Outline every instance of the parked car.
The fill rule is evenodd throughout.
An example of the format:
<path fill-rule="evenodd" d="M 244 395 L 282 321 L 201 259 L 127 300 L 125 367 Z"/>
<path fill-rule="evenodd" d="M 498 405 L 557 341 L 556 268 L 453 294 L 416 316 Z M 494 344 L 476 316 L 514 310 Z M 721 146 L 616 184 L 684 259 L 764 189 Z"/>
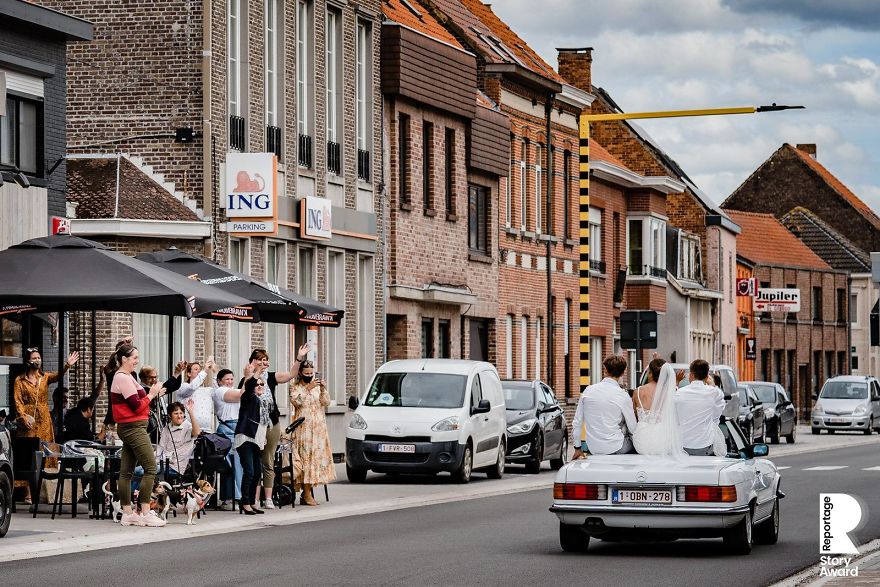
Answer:
<path fill-rule="evenodd" d="M 739 408 L 739 413 L 737 416 L 737 423 L 747 439 L 751 441 L 757 440 L 763 443 L 766 431 L 764 409 L 755 392 L 750 385 L 740 384 L 737 388 L 738 392 Z"/>
<path fill-rule="evenodd" d="M 356 408 L 347 428 L 346 447 L 346 469 L 350 482 L 363 482 L 369 470 L 386 473 L 426 473 L 451 472 L 457 482 L 468 483 L 474 470 L 483 470 L 491 478 L 501 478 L 504 472 L 507 440 L 504 395 L 495 366 L 485 362 L 443 359 L 394 360 L 381 366 L 375 374 L 365 394 L 351 404 Z"/>
<path fill-rule="evenodd" d="M 0 425 L 0 537 L 5 536 L 10 526 L 12 514 L 13 497 L 12 488 L 13 475 L 11 437 L 9 432 L 5 426 Z"/>
<path fill-rule="evenodd" d="M 839 430 L 859 430 L 869 436 L 880 424 L 880 384 L 876 378 L 871 376 L 851 376 L 830 377 L 823 386 L 821 392 L 813 397 L 818 400 L 813 407 L 811 415 L 811 432 L 818 435 L 822 429 L 828 430 L 829 434 Z"/>
<path fill-rule="evenodd" d="M 794 443 L 796 439 L 797 415 L 795 408 L 783 386 L 777 383 L 756 381 L 757 382 L 740 382 L 747 385 L 755 392 L 764 409 L 764 424 L 769 441 L 773 444 L 778 444 L 783 435 L 788 443 Z"/>
<path fill-rule="evenodd" d="M 528 473 L 538 473 L 542 462 L 549 459 L 552 470 L 559 470 L 567 461 L 568 435 L 565 416 L 552 390 L 541 381 L 518 381 L 504 380 L 502 384 L 506 408 L 507 430 L 507 462 L 525 464 Z"/>
<path fill-rule="evenodd" d="M 770 451 L 766 443 L 751 444 L 731 420 L 719 424 L 728 442 L 728 456 L 688 457 L 682 460 L 637 454 L 592 456 L 569 463 L 556 474 L 552 510 L 559 519 L 559 540 L 563 551 L 586 552 L 591 538 L 610 541 L 719 537 L 723 537 L 725 547 L 734 554 L 749 554 L 754 543 L 776 544 L 779 535 L 780 515 L 779 499 L 785 496 L 780 490 L 780 475 L 775 465 L 765 458 Z"/>
<path fill-rule="evenodd" d="M 739 400 L 731 401 L 735 398 L 738 398 L 739 393 L 737 380 L 733 369 L 726 365 L 719 364 L 715 365 L 710 365 L 710 375 L 713 379 L 716 385 L 721 388 L 726 397 L 727 401 L 722 415 L 729 419 L 736 419 L 739 414 Z M 676 372 L 680 371 L 684 373 L 684 377 L 679 383 L 679 388 L 683 387 L 689 384 L 689 363 L 672 363 L 672 367 Z M 644 385 L 647 381 L 647 368 L 642 373 L 640 380 L 640 385 Z"/>

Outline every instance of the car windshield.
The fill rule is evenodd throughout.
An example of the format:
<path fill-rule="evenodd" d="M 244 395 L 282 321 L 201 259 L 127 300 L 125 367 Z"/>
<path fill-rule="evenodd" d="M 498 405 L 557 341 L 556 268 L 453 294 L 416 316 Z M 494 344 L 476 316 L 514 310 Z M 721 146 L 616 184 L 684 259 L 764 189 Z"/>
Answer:
<path fill-rule="evenodd" d="M 377 375 L 367 395 L 364 403 L 368 406 L 385 407 L 458 408 L 464 404 L 467 376 L 459 375 L 414 372 L 412 373 L 382 373 Z"/>
<path fill-rule="evenodd" d="M 820 397 L 824 399 L 866 399 L 868 395 L 867 383 L 838 381 L 830 381 L 826 383 L 821 392 Z"/>
<path fill-rule="evenodd" d="M 760 385 L 762 386 L 754 385 L 753 388 L 760 402 L 763 403 L 776 404 L 776 389 L 772 386 Z"/>
<path fill-rule="evenodd" d="M 523 384 L 517 385 L 513 384 L 503 383 L 503 390 L 505 398 L 506 410 L 527 410 L 534 408 L 534 392 L 530 384 Z"/>

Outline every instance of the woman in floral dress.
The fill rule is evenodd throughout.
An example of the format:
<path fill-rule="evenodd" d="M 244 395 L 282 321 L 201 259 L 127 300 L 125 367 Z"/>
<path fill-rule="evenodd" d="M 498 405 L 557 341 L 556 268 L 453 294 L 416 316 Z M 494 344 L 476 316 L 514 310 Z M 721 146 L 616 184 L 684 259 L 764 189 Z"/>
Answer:
<path fill-rule="evenodd" d="M 314 485 L 326 484 L 336 478 L 324 408 L 330 405 L 330 398 L 324 381 L 314 379 L 314 364 L 305 360 L 300 366 L 297 377 L 290 391 L 290 401 L 295 411 L 293 418 L 304 417 L 304 422 L 294 433 L 293 457 L 296 474 L 295 484 L 303 486 L 302 503 L 312 506 L 318 505 L 314 498 L 312 489 Z"/>

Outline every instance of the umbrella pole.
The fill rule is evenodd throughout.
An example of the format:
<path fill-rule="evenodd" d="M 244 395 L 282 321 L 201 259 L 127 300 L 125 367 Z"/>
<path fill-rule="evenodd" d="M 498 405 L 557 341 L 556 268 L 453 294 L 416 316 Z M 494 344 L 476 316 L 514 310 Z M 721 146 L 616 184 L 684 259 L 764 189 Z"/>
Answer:
<path fill-rule="evenodd" d="M 91 380 L 93 390 L 97 389 L 98 383 L 98 375 L 96 375 L 97 367 L 97 361 L 96 352 L 97 348 L 96 337 L 96 313 L 93 309 L 90 314 L 91 340 L 91 371 L 92 375 Z M 92 431 L 95 432 L 96 428 L 96 419 L 97 417 L 96 410 L 93 410 L 92 415 Z M 110 410 L 109 399 L 107 409 Z M 109 389 L 108 391 L 108 399 L 109 397 Z"/>
<path fill-rule="evenodd" d="M 61 311 L 58 315 L 58 370 L 60 375 L 58 385 L 65 386 L 64 376 L 64 372 L 62 368 L 66 359 L 65 355 L 66 331 L 66 312 Z M 63 409 L 59 409 L 56 405 L 56 415 L 57 419 L 56 428 L 59 432 L 63 432 Z"/>
<path fill-rule="evenodd" d="M 168 341 L 167 372 L 170 376 L 174 371 L 174 316 L 168 316 Z"/>

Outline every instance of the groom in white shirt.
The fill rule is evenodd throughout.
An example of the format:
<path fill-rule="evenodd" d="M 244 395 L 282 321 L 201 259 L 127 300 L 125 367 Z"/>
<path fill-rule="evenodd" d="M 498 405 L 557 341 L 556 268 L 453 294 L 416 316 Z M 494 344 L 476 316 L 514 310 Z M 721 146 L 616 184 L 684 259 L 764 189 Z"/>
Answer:
<path fill-rule="evenodd" d="M 697 359 L 690 364 L 689 385 L 678 390 L 676 397 L 676 407 L 683 446 L 688 454 L 696 456 L 712 456 L 716 430 L 725 405 L 724 394 L 718 387 L 710 386 L 705 383 L 709 375 L 709 365 L 705 360 Z"/>
<path fill-rule="evenodd" d="M 583 457 L 581 446 L 582 427 L 585 428 L 586 443 L 591 454 L 600 455 L 634 453 L 631 435 L 635 430 L 637 424 L 630 397 L 620 386 L 618 380 L 626 372 L 627 362 L 622 356 L 612 355 L 603 362 L 605 377 L 599 383 L 588 386 L 583 392 L 577 406 L 572 426 L 572 441 L 575 447 L 574 459 Z"/>

